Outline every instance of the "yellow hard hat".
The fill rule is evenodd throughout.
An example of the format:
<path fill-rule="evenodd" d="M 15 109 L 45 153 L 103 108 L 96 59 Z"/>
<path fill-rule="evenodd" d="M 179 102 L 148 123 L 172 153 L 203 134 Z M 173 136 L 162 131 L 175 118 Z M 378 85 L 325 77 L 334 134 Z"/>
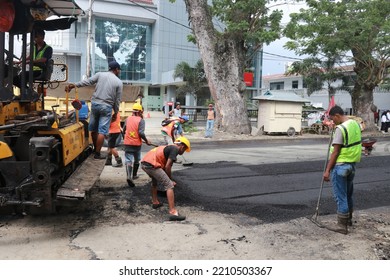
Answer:
<path fill-rule="evenodd" d="M 138 103 L 135 103 L 132 108 L 134 112 L 135 111 L 143 111 L 142 105 Z"/>
<path fill-rule="evenodd" d="M 191 149 L 189 140 L 185 137 L 182 136 L 180 137 L 175 140 L 175 144 L 181 143 L 186 144 L 184 145 L 188 148 L 184 151 L 189 152 L 191 151 Z"/>

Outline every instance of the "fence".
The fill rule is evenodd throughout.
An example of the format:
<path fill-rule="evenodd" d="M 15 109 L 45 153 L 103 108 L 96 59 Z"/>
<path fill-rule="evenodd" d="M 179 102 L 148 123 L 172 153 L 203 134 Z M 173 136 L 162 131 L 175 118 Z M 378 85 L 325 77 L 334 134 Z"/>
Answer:
<path fill-rule="evenodd" d="M 181 106 L 184 110 L 184 114 L 189 116 L 190 121 L 196 122 L 201 121 L 206 121 L 207 119 L 207 115 L 208 107 L 192 106 L 194 107 L 186 106 Z M 252 110 L 247 110 L 248 116 L 248 118 L 252 121 L 257 121 L 258 111 L 259 110 L 250 109 Z"/>

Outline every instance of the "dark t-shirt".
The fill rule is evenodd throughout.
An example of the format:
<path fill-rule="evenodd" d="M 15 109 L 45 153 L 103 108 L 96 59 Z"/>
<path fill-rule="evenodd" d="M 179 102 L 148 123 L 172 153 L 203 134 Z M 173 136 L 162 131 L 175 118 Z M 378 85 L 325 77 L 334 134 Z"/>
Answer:
<path fill-rule="evenodd" d="M 164 148 L 164 157 L 168 160 L 169 158 L 173 160 L 171 161 L 176 161 L 177 157 L 177 156 L 179 153 L 179 148 L 175 145 L 168 145 L 168 146 Z"/>

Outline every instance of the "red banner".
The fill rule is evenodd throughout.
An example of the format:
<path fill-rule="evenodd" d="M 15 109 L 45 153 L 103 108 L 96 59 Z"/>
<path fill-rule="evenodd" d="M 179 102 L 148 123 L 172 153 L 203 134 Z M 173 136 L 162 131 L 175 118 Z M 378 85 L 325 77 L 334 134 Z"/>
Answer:
<path fill-rule="evenodd" d="M 253 84 L 254 74 L 251 72 L 244 72 L 244 81 L 247 87 L 248 86 L 250 87 L 253 86 Z"/>

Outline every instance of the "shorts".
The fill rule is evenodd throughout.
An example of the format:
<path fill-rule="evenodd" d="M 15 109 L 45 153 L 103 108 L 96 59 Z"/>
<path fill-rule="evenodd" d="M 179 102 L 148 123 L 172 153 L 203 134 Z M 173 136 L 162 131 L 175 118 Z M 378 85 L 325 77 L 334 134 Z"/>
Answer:
<path fill-rule="evenodd" d="M 119 136 L 120 138 L 120 133 L 110 133 L 108 137 L 107 144 L 108 148 L 114 148 L 116 147 L 118 143 L 117 143 Z"/>
<path fill-rule="evenodd" d="M 154 168 L 153 166 L 149 166 L 144 164 L 142 164 L 142 168 L 149 176 L 152 180 L 152 186 L 157 186 L 158 191 L 166 191 L 166 190 L 174 188 L 173 182 L 172 181 L 168 176 L 165 171 L 161 168 Z"/>
<path fill-rule="evenodd" d="M 88 128 L 90 132 L 98 132 L 99 134 L 108 135 L 109 133 L 109 129 L 112 117 L 112 106 L 104 104 L 92 103 L 91 108 L 90 120 Z"/>

